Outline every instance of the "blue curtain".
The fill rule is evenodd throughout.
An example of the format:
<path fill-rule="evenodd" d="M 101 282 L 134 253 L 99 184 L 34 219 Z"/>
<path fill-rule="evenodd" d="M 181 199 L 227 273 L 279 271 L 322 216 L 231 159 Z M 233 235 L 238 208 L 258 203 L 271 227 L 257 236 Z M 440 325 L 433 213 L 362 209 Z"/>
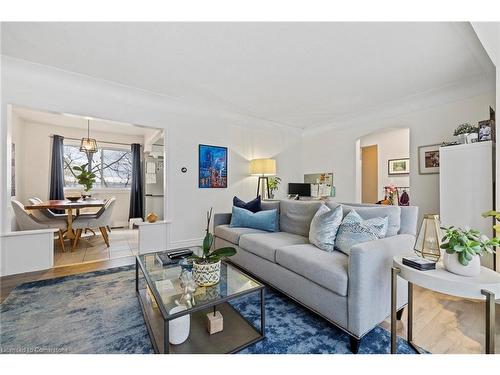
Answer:
<path fill-rule="evenodd" d="M 129 218 L 143 218 L 143 200 L 142 179 L 141 156 L 141 145 L 136 143 L 131 145 L 132 157 L 132 173 L 131 190 L 130 205 L 129 214 Z"/>
<path fill-rule="evenodd" d="M 49 192 L 49 200 L 64 200 L 64 174 L 63 157 L 64 159 L 63 150 L 63 143 L 64 137 L 57 135 L 53 135 L 53 141 L 51 163 L 50 187 Z M 64 211 L 58 210 L 54 210 L 55 213 L 64 213 Z"/>

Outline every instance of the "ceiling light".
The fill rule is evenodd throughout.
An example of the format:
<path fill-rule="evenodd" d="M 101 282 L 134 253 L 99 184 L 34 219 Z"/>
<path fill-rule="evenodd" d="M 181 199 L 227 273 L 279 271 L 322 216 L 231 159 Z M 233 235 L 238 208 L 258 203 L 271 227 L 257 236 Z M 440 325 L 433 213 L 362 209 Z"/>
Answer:
<path fill-rule="evenodd" d="M 89 132 L 90 124 L 90 120 L 87 120 L 88 124 L 88 132 L 87 137 L 82 138 L 80 147 L 80 151 L 88 154 L 92 154 L 96 152 L 97 152 L 97 143 L 95 139 L 91 138 L 90 137 Z"/>

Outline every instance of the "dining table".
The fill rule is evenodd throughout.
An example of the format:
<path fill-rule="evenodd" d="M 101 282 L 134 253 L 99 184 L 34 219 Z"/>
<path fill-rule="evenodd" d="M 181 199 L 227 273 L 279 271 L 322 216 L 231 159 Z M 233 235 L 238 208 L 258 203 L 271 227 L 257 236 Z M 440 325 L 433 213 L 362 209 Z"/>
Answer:
<path fill-rule="evenodd" d="M 87 208 L 97 208 L 104 207 L 106 201 L 98 199 L 81 199 L 77 201 L 63 200 L 50 200 L 35 204 L 25 205 L 26 210 L 44 209 L 55 210 L 65 210 L 67 214 L 67 229 L 64 234 L 67 239 L 73 240 L 75 237 L 75 233 L 72 227 L 74 216 L 74 212 L 78 217 L 80 209 Z"/>

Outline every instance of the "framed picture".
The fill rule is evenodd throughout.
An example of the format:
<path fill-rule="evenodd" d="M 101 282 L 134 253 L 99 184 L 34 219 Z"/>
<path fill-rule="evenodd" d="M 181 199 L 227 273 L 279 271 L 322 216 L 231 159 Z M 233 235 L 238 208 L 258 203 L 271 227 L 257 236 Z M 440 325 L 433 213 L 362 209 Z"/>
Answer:
<path fill-rule="evenodd" d="M 494 140 L 495 136 L 494 121 L 490 119 L 491 120 L 487 120 L 479 121 L 478 124 L 478 140 L 479 142 L 486 141 Z"/>
<path fill-rule="evenodd" d="M 410 173 L 409 164 L 409 158 L 402 158 L 400 159 L 392 159 L 388 160 L 388 176 L 406 175 Z"/>
<path fill-rule="evenodd" d="M 199 188 L 227 188 L 227 147 L 223 147 L 199 144 Z"/>
<path fill-rule="evenodd" d="M 440 144 L 436 144 L 432 145 L 427 145 L 418 147 L 419 161 L 419 174 L 434 174 L 439 173 L 439 152 Z"/>

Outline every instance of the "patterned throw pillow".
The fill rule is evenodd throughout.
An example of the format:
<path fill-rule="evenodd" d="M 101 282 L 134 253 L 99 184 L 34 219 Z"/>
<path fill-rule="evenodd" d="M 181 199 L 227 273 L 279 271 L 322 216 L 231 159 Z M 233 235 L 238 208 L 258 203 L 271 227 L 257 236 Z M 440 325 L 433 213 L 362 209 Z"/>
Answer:
<path fill-rule="evenodd" d="M 339 206 L 332 210 L 325 205 L 321 205 L 311 221 L 309 233 L 309 242 L 311 243 L 320 249 L 325 251 L 332 252 L 334 249 L 335 238 L 340 225 L 342 221 L 342 206 Z"/>
<path fill-rule="evenodd" d="M 337 249 L 348 255 L 352 246 L 357 244 L 374 240 L 384 238 L 387 232 L 388 224 L 388 217 L 380 217 L 363 220 L 359 214 L 354 210 L 353 210 L 347 214 L 343 220 L 338 230 L 335 245 L 336 249 Z"/>

